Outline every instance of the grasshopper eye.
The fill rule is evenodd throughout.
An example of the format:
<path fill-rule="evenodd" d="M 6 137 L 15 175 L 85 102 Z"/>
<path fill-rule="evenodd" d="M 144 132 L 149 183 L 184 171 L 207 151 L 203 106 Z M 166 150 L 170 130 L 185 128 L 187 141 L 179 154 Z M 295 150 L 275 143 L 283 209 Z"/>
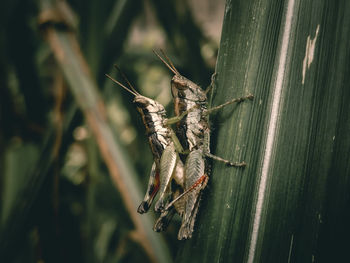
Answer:
<path fill-rule="evenodd" d="M 138 102 L 135 102 L 136 106 L 136 107 L 141 108 L 145 107 L 146 105 L 142 103 Z"/>
<path fill-rule="evenodd" d="M 175 87 L 179 90 L 183 90 L 181 91 L 186 90 L 188 89 L 188 86 L 186 85 L 182 85 L 180 84 Z"/>

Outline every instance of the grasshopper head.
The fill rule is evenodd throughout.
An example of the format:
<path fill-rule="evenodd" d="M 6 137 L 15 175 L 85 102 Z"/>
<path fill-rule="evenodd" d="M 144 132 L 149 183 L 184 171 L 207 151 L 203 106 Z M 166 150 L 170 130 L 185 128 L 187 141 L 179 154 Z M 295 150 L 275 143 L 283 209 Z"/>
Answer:
<path fill-rule="evenodd" d="M 172 94 L 175 100 L 179 99 L 183 101 L 192 101 L 195 103 L 199 103 L 201 104 L 206 103 L 207 98 L 205 92 L 197 85 L 188 79 L 182 76 L 176 68 L 172 62 L 162 50 L 162 52 L 165 59 L 160 56 L 157 52 L 153 51 L 156 55 L 174 74 L 174 75 L 171 81 L 171 86 Z"/>
<path fill-rule="evenodd" d="M 196 102 L 205 102 L 207 99 L 205 91 L 200 88 L 199 86 L 188 79 L 178 74 L 172 78 L 171 83 L 171 89 L 173 97 Z"/>
<path fill-rule="evenodd" d="M 136 95 L 133 102 L 135 103 L 137 108 L 140 113 L 145 113 L 143 114 L 150 113 L 156 113 L 165 114 L 165 110 L 163 105 L 154 100 L 141 95 Z"/>

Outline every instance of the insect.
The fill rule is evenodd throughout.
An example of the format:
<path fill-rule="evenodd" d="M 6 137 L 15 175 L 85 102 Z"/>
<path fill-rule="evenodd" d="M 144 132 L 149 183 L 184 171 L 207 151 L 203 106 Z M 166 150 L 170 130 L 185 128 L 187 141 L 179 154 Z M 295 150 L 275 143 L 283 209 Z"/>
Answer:
<path fill-rule="evenodd" d="M 185 169 L 185 192 L 172 200 L 164 210 L 168 209 L 183 197 L 186 201 L 185 210 L 182 223 L 178 235 L 178 240 L 191 238 L 202 192 L 208 182 L 209 166 L 206 157 L 222 162 L 229 166 L 242 167 L 246 166 L 246 162 L 232 162 L 215 155 L 210 152 L 210 137 L 209 114 L 230 104 L 241 102 L 247 99 L 253 99 L 253 95 L 250 94 L 247 96 L 231 100 L 221 105 L 208 109 L 207 106 L 207 94 L 213 86 L 215 74 L 213 74 L 211 85 L 205 90 L 180 74 L 173 64 L 162 50 L 162 53 L 166 60 L 154 51 L 159 58 L 174 74 L 171 83 L 171 91 L 173 96 L 176 116 L 180 116 L 185 112 L 189 113 L 176 123 L 176 134 L 184 150 L 190 153 L 186 156 Z M 193 109 L 192 111 L 188 112 L 189 109 Z"/>
<path fill-rule="evenodd" d="M 166 112 L 163 106 L 156 101 L 141 95 L 137 92 L 117 66 L 116 67 L 130 87 L 128 88 L 118 81 L 106 74 L 106 76 L 130 93 L 134 95 L 134 102 L 141 116 L 146 129 L 148 139 L 154 159 L 150 174 L 147 190 L 144 199 L 138 208 L 138 213 L 144 213 L 148 211 L 157 193 L 160 192 L 160 195 L 154 210 L 158 211 L 173 199 L 180 195 L 183 191 L 184 183 L 184 169 L 183 164 L 179 157 L 178 152 L 185 153 L 173 130 L 168 126 L 180 120 L 187 112 L 180 116 L 168 119 L 166 117 Z M 184 209 L 177 203 L 171 211 L 162 212 L 160 218 L 156 223 L 155 230 L 164 230 L 170 220 L 172 215 L 176 212 L 181 216 Z"/>

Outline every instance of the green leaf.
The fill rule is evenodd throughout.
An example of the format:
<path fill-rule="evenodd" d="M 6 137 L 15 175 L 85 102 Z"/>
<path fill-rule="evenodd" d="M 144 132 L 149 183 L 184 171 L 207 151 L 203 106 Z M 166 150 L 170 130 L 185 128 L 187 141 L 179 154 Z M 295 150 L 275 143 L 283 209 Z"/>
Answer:
<path fill-rule="evenodd" d="M 4 201 L 2 204 L 1 219 L 2 224 L 9 221 L 9 216 L 15 211 L 16 205 L 16 197 L 23 195 L 27 186 L 30 182 L 30 177 L 27 172 L 33 170 L 34 165 L 37 164 L 38 159 L 39 155 L 36 145 L 28 143 L 29 144 L 23 144 L 20 142 L 13 141 L 6 154 L 4 163 L 6 164 L 4 173 L 8 175 L 4 179 L 4 183 L 3 187 L 4 191 L 2 197 Z"/>
<path fill-rule="evenodd" d="M 346 246 L 343 240 L 349 233 L 349 177 L 350 117 L 348 80 L 350 65 L 349 40 L 350 4 L 346 1 L 289 1 L 252 1 L 227 1 L 217 67 L 218 74 L 212 104 L 219 105 L 231 98 L 253 93 L 255 97 L 254 102 L 244 102 L 239 105 L 227 107 L 213 119 L 212 152 L 218 155 L 236 161 L 246 161 L 249 165 L 244 169 L 227 168 L 222 164 L 214 162 L 206 194 L 201 206 L 193 239 L 185 242 L 176 260 L 183 262 L 276 262 L 337 261 L 344 260 Z"/>

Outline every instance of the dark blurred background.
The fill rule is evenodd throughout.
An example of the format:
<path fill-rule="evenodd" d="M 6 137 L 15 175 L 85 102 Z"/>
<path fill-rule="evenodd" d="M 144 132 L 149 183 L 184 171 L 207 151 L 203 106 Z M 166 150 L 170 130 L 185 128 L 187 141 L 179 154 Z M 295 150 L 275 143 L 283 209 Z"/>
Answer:
<path fill-rule="evenodd" d="M 131 177 L 136 173 L 135 181 L 140 183 L 141 188 L 127 189 L 142 197 L 146 188 L 152 159 L 142 122 L 132 102 L 133 97 L 106 78 L 105 72 L 122 81 L 113 68 L 113 63 L 118 65 L 140 93 L 157 100 L 167 107 L 168 114 L 172 115 L 172 105 L 170 91 L 170 72 L 151 51 L 163 49 L 172 60 L 181 73 L 204 87 L 208 85 L 215 66 L 224 12 L 225 1 L 195 0 L 166 1 L 158 0 L 140 1 L 136 0 L 38 1 L 8 1 L 1 1 L 0 46 L 0 186 L 1 191 L 0 252 L 1 262 L 148 262 L 160 257 L 152 257 L 152 253 L 164 253 L 163 258 L 169 259 L 174 258 L 180 244 L 176 239 L 179 220 L 175 220 L 164 234 L 156 234 L 166 251 L 146 252 L 142 242 L 134 233 L 135 227 L 129 211 L 115 186 L 119 183 L 111 177 L 105 156 L 100 154 L 101 143 L 105 138 L 96 143 L 96 132 L 89 127 L 95 121 L 85 122 L 91 108 L 102 107 L 114 137 L 114 143 L 124 157 L 120 161 L 128 164 L 119 172 Z M 86 95 L 104 105 L 91 105 L 84 99 Z M 147 215 L 152 222 L 154 215 Z M 98 92 L 90 92 L 86 87 Z"/>

